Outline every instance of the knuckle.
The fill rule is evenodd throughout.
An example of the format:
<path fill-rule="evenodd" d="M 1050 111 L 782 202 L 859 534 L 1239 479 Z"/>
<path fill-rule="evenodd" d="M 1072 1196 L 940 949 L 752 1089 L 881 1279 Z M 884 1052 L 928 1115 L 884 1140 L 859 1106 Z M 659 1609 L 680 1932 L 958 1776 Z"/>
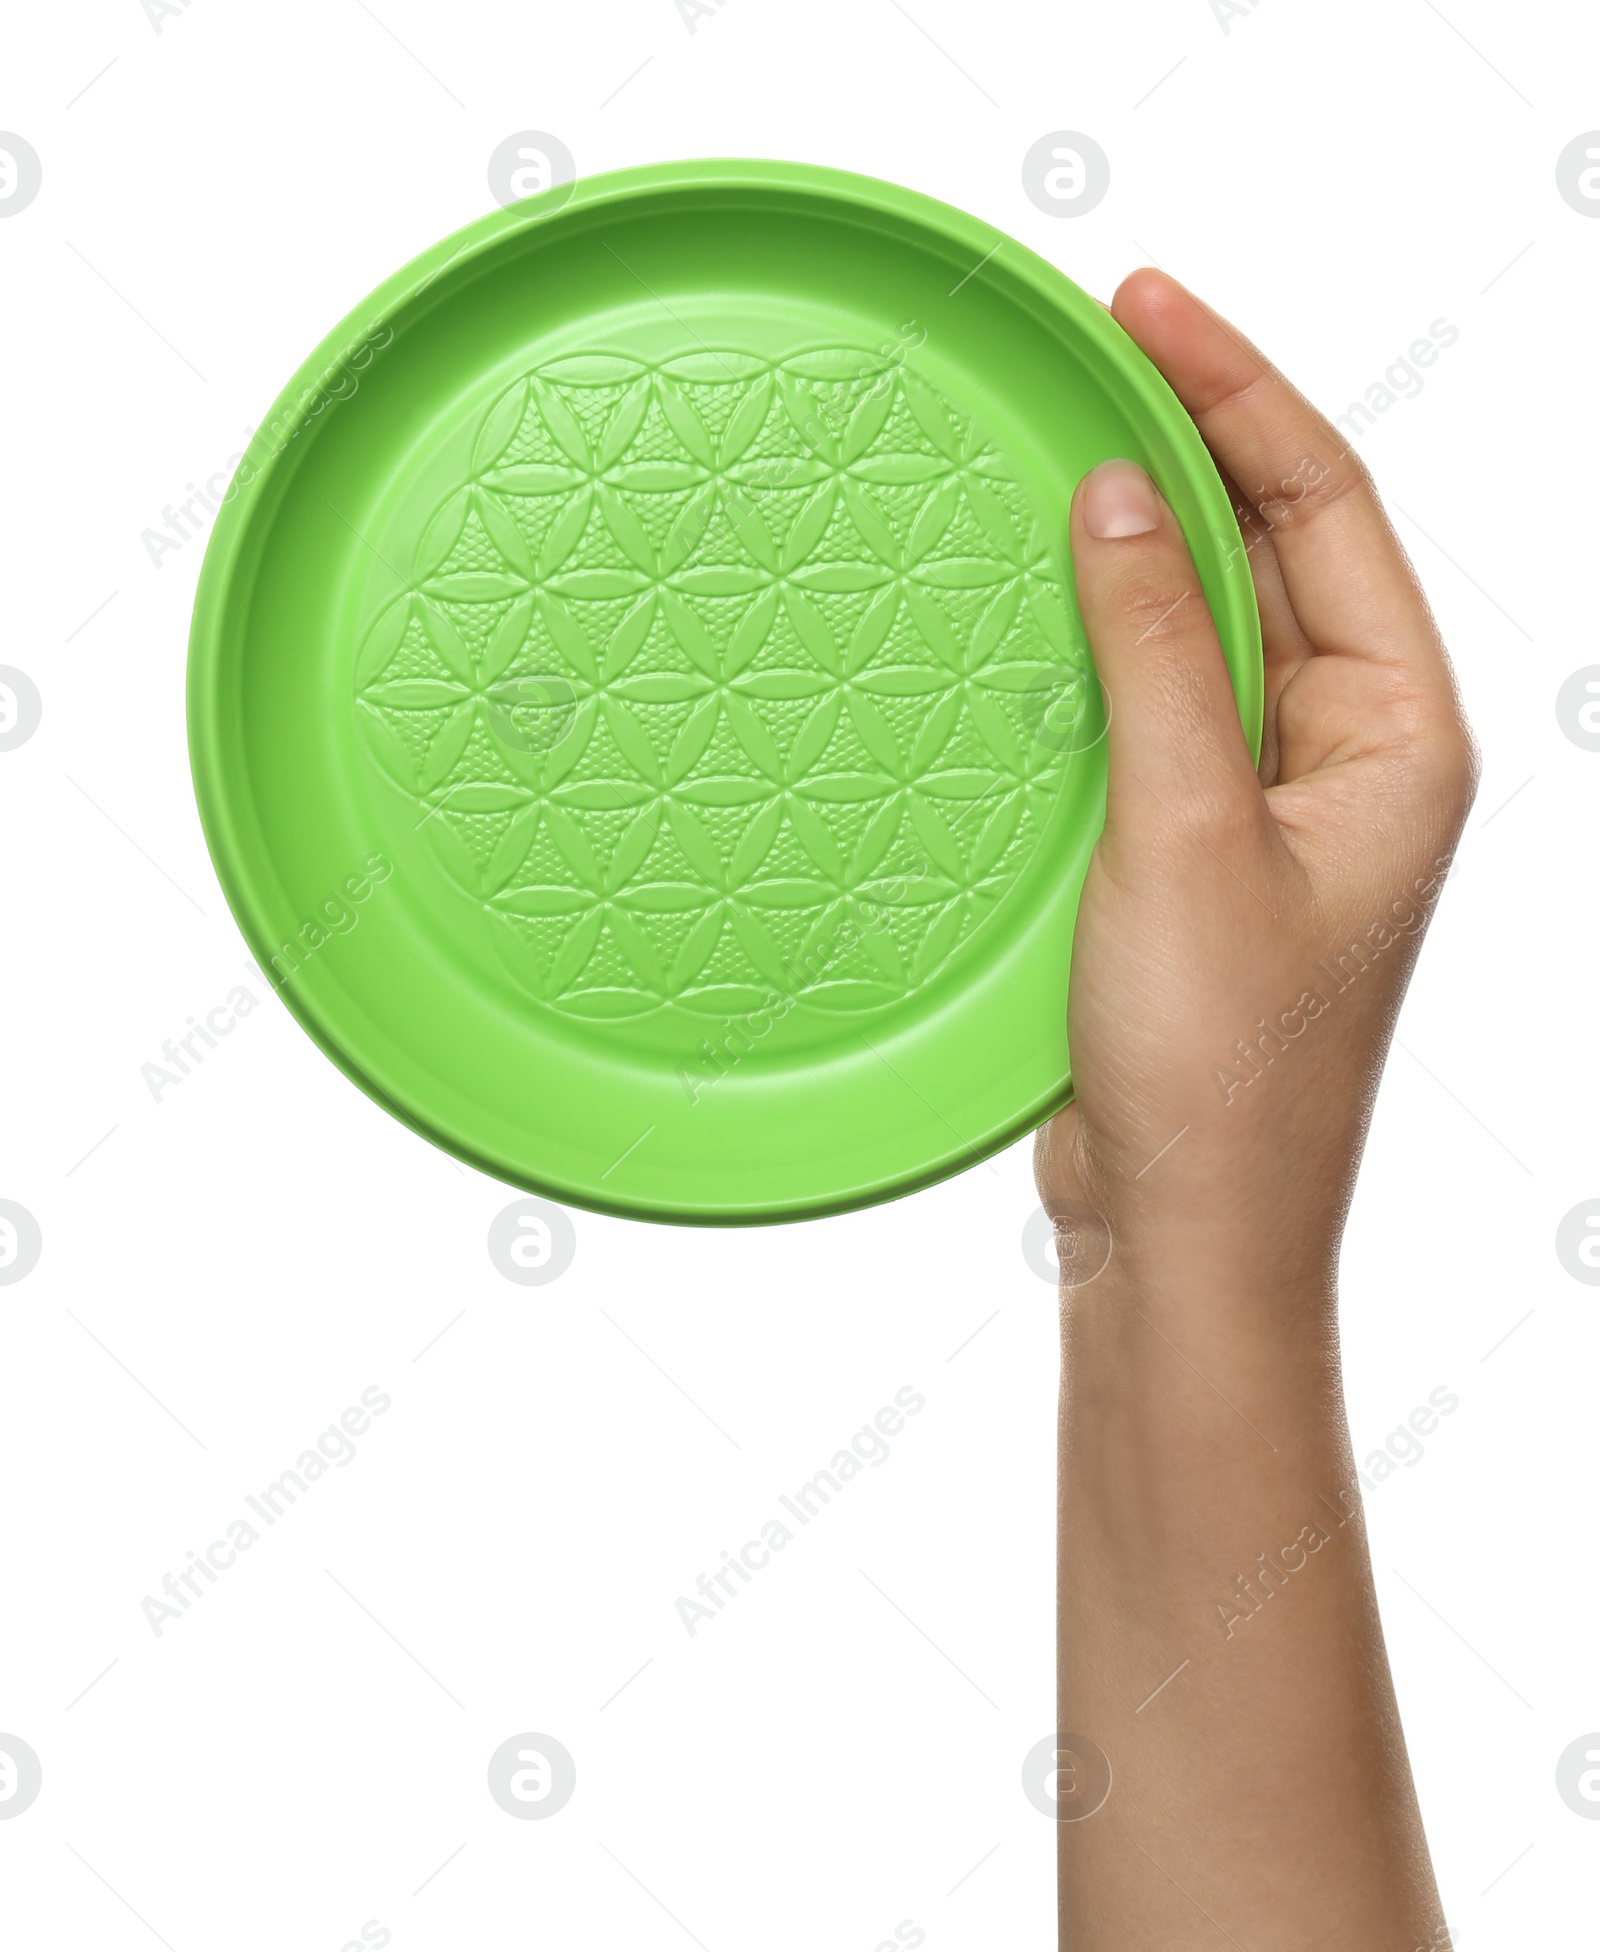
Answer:
<path fill-rule="evenodd" d="M 1415 678 L 1399 670 L 1390 676 L 1385 702 L 1410 761 L 1409 771 L 1451 805 L 1456 805 L 1465 814 L 1475 797 L 1482 767 L 1477 742 L 1456 698 L 1442 694 L 1436 685 L 1418 683 Z"/>
<path fill-rule="evenodd" d="M 1481 761 L 1476 741 L 1464 722 L 1457 718 L 1436 729 L 1426 741 L 1425 747 L 1429 769 L 1448 807 L 1463 819 L 1476 799 L 1481 773 Z"/>
<path fill-rule="evenodd" d="M 1372 478 L 1363 460 L 1347 452 L 1331 463 L 1310 454 L 1302 458 L 1294 473 L 1274 485 L 1264 483 L 1258 488 L 1255 500 L 1260 517 L 1270 530 L 1282 532 L 1301 527 L 1352 495 L 1372 492 Z"/>
<path fill-rule="evenodd" d="M 1253 846 L 1259 834 L 1260 810 L 1248 796 L 1220 784 L 1206 787 L 1187 797 L 1182 809 L 1183 817 L 1192 834 L 1210 853 L 1229 863 L 1245 857 Z"/>

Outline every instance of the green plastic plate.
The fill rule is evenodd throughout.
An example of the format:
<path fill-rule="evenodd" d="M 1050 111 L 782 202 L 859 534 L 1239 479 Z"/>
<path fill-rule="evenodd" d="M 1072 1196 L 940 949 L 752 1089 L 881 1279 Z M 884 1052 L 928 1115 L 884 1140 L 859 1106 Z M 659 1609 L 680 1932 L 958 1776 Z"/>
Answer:
<path fill-rule="evenodd" d="M 200 811 L 221 882 L 252 949 L 306 1029 L 364 1090 L 426 1137 L 503 1180 L 594 1208 L 657 1220 L 745 1223 L 824 1214 L 906 1192 L 983 1158 L 1040 1123 L 1071 1096 L 1064 1010 L 1076 903 L 1105 802 L 1104 708 L 1071 590 L 1066 514 L 1078 478 L 1111 454 L 1143 460 L 1179 512 L 1218 622 L 1248 736 L 1259 739 L 1261 669 L 1255 598 L 1226 493 L 1193 425 L 1147 360 L 1094 301 L 1015 240 L 943 204 L 872 179 L 790 164 L 717 160 L 644 167 L 553 189 L 477 221 L 396 274 L 316 349 L 255 436 L 216 524 L 201 578 L 190 653 L 190 744 Z"/>

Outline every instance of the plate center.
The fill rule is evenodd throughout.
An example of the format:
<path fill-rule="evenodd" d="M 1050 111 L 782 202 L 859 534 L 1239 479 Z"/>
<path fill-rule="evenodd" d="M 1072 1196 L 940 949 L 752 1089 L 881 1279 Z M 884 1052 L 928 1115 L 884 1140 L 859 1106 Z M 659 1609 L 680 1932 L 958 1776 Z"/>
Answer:
<path fill-rule="evenodd" d="M 655 316 L 593 349 L 533 360 L 453 434 L 471 464 L 417 469 L 385 529 L 384 560 L 409 568 L 401 594 L 376 592 L 361 619 L 353 706 L 370 764 L 405 800 L 392 825 L 397 849 L 428 847 L 528 998 L 567 1019 L 605 1021 L 675 1060 L 734 1035 L 795 1056 L 931 988 L 991 922 L 1037 847 L 1071 758 L 1103 730 L 1098 689 L 1059 565 L 1012 459 L 919 369 L 920 327 L 854 335 L 785 322 Z"/>

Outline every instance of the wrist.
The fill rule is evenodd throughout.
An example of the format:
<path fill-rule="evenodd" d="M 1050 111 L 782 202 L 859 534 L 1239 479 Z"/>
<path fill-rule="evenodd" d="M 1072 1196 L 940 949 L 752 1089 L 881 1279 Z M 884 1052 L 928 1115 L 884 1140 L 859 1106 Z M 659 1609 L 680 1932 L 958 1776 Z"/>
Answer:
<path fill-rule="evenodd" d="M 1197 1217 L 1141 1214 L 1104 1216 L 1084 1203 L 1045 1200 L 1054 1222 L 1064 1304 L 1098 1302 L 1103 1310 L 1143 1310 L 1192 1319 L 1219 1333 L 1230 1323 L 1265 1336 L 1278 1323 L 1291 1323 L 1300 1338 L 1310 1330 L 1330 1331 L 1337 1314 L 1338 1240 L 1317 1231 L 1254 1223 L 1200 1202 Z"/>
<path fill-rule="evenodd" d="M 1085 1285 L 1062 1288 L 1063 1407 L 1086 1469 L 1137 1474 L 1164 1496 L 1191 1476 L 1213 1489 L 1242 1490 L 1258 1477 L 1339 1476 L 1350 1456 L 1339 1361 L 1333 1285 L 1317 1274 L 1290 1285 L 1263 1276 L 1260 1268 L 1177 1262 L 1161 1254 L 1113 1255 L 1101 1274 Z"/>
<path fill-rule="evenodd" d="M 1340 1241 L 1350 1193 L 1349 1175 L 1296 1147 L 1280 1148 L 1269 1169 L 1253 1148 L 1243 1155 L 1210 1145 L 1195 1153 L 1186 1127 L 1177 1137 L 1191 1148 L 1187 1154 L 1170 1142 L 1167 1157 L 1158 1152 L 1137 1172 L 1117 1170 L 1077 1117 L 1069 1113 L 1040 1130 L 1034 1170 L 1044 1208 L 1055 1223 L 1057 1252 L 1065 1285 L 1072 1289 L 1107 1279 L 1127 1293 L 1191 1298 L 1187 1305 L 1225 1310 L 1234 1296 L 1275 1295 L 1302 1315 L 1309 1308 L 1330 1316 L 1335 1308 Z"/>

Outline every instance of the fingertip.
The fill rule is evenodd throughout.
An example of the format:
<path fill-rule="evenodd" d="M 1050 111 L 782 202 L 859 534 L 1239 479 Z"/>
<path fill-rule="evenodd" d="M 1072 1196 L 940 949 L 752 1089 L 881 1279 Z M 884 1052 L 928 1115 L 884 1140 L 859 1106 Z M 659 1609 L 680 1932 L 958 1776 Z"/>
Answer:
<path fill-rule="evenodd" d="M 1158 368 L 1191 414 L 1197 418 L 1271 369 L 1267 361 L 1234 327 L 1168 273 L 1142 269 L 1123 281 L 1113 299 L 1113 316 Z"/>
<path fill-rule="evenodd" d="M 1113 296 L 1111 308 L 1114 317 L 1127 328 L 1131 319 L 1153 317 L 1186 301 L 1191 304 L 1196 302 L 1186 288 L 1168 273 L 1152 265 L 1137 267 L 1122 279 Z"/>

